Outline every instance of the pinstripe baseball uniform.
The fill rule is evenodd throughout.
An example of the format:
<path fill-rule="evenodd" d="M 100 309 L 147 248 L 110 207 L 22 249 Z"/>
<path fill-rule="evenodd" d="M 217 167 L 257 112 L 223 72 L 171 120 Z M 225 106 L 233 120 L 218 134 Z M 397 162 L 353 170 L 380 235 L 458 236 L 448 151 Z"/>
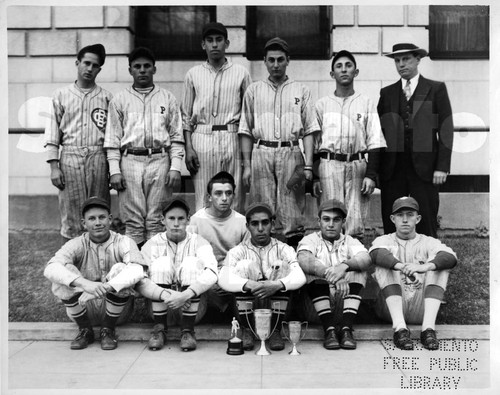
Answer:
<path fill-rule="evenodd" d="M 237 134 L 243 96 L 251 80 L 249 73 L 244 67 L 234 64 L 228 59 L 219 70 L 215 70 L 207 61 L 190 69 L 186 74 L 181 105 L 183 121 L 183 129 L 192 132 L 192 145 L 198 156 L 200 166 L 197 173 L 192 175 L 195 192 L 195 209 L 199 210 L 207 204 L 206 197 L 206 186 L 211 177 L 221 171 L 226 171 L 234 176 L 236 187 L 236 198 L 234 202 L 234 209 L 242 213 L 244 206 L 244 195 L 241 182 L 241 167 L 239 141 Z"/>
<path fill-rule="evenodd" d="M 242 292 L 244 286 L 248 279 L 256 281 L 272 279 L 280 279 L 285 287 L 285 291 L 294 290 L 299 288 L 304 285 L 306 280 L 304 274 L 297 261 L 295 250 L 286 244 L 272 237 L 270 242 L 267 246 L 261 247 L 254 246 L 249 237 L 228 252 L 219 276 L 219 285 L 225 290 L 231 292 Z M 277 261 L 283 262 L 283 266 L 275 267 Z M 279 273 L 274 273 L 276 269 Z M 285 266 L 287 269 L 283 270 Z"/>
<path fill-rule="evenodd" d="M 81 208 L 85 200 L 91 196 L 98 196 L 110 201 L 108 173 L 108 167 L 103 148 L 103 144 L 108 112 L 108 105 L 112 97 L 111 93 L 96 85 L 87 94 L 74 83 L 55 91 L 52 101 L 52 109 L 53 113 L 45 132 L 45 145 L 48 157 L 47 161 L 58 160 L 60 168 L 65 178 L 65 188 L 59 191 L 59 206 L 61 217 L 61 235 L 69 239 L 79 235 L 84 231 L 81 222 Z"/>
<path fill-rule="evenodd" d="M 196 295 L 190 300 L 191 306 L 182 309 L 181 327 L 185 327 L 190 317 L 194 324 L 200 321 L 206 311 L 206 299 L 203 294 L 217 283 L 217 262 L 210 244 L 201 235 L 187 233 L 185 239 L 177 243 L 168 240 L 165 232 L 156 235 L 146 242 L 141 251 L 145 260 L 149 265 L 149 277 L 153 283 L 163 286 L 172 286 L 179 289 L 190 288 Z M 168 312 L 166 302 L 152 300 L 152 311 L 154 316 L 165 316 Z"/>
<path fill-rule="evenodd" d="M 314 255 L 318 262 L 321 262 L 324 266 L 329 267 L 336 266 L 351 258 L 356 256 L 359 252 L 367 252 L 366 248 L 357 240 L 348 235 L 341 234 L 339 239 L 333 243 L 323 238 L 320 231 L 305 236 L 299 243 L 297 250 L 297 254 L 301 251 L 309 251 Z M 355 282 L 366 285 L 367 273 L 364 271 L 350 271 L 346 273 L 347 282 Z M 312 274 L 305 273 L 306 277 L 308 283 L 321 278 Z"/>
<path fill-rule="evenodd" d="M 442 299 L 446 287 L 449 274 L 449 267 L 441 268 L 439 263 L 440 259 L 438 255 L 443 252 L 453 255 L 456 260 L 456 255 L 452 249 L 433 237 L 417 234 L 414 239 L 404 240 L 397 237 L 395 232 L 375 239 L 369 251 L 373 261 L 376 266 L 373 276 L 379 284 L 381 290 L 376 311 L 384 318 L 391 319 L 383 300 L 394 293 L 394 285 L 399 285 L 402 292 L 404 317 L 406 322 L 413 324 L 421 323 L 424 315 L 424 300 L 431 293 L 435 294 L 430 296 Z M 424 263 L 432 261 L 436 264 L 436 270 L 423 273 L 416 273 L 415 277 L 422 279 L 423 286 L 418 288 L 408 280 L 401 271 L 393 270 L 385 264 L 384 260 L 379 258 L 380 255 L 373 255 L 376 250 L 384 252 L 388 251 L 392 256 L 393 262 L 412 263 Z"/>
<path fill-rule="evenodd" d="M 292 142 L 297 145 L 298 140 L 318 130 L 319 126 L 314 115 L 310 90 L 304 84 L 288 79 L 276 87 L 269 79 L 251 84 L 245 93 L 240 127 L 238 133 L 253 138 L 255 142 L 252 153 L 251 166 L 251 178 L 250 197 L 253 202 L 264 202 L 269 204 L 276 213 L 276 232 L 284 234 L 286 238 L 302 234 L 304 230 L 302 215 L 305 207 L 305 194 L 294 194 L 285 186 L 293 173 L 296 165 L 304 164 L 303 155 L 298 145 L 283 147 L 266 147 L 260 141 L 280 142 Z"/>
<path fill-rule="evenodd" d="M 361 192 L 363 180 L 366 175 L 367 164 L 363 154 L 369 150 L 386 147 L 386 143 L 382 133 L 380 123 L 374 102 L 365 95 L 356 93 L 351 96 L 344 98 L 332 94 L 318 100 L 315 106 L 316 116 L 322 132 L 316 136 L 315 147 L 315 152 L 342 154 L 350 154 L 359 159 L 351 161 L 343 161 L 321 157 L 318 169 L 322 190 L 320 200 L 323 201 L 334 198 L 344 202 L 348 210 L 348 215 L 346 219 L 345 234 L 363 237 L 366 218 L 368 214 L 369 202 L 369 195 L 363 195 Z M 360 160 L 358 153 L 362 153 Z"/>
<path fill-rule="evenodd" d="M 52 293 L 61 300 L 68 300 L 81 293 L 82 289 L 69 285 L 80 276 L 90 281 L 107 282 L 116 290 L 115 294 L 120 297 L 125 297 L 133 294 L 133 286 L 144 277 L 144 270 L 145 262 L 135 243 L 129 237 L 110 231 L 110 238 L 101 244 L 97 244 L 90 240 L 88 233 L 82 235 L 69 241 L 61 247 L 48 263 L 44 271 L 44 276 L 52 282 Z M 100 299 L 88 301 L 86 306 L 94 320 L 102 314 L 104 305 Z M 71 312 L 79 307 L 67 307 L 68 316 L 73 319 Z M 106 300 L 108 310 L 113 308 Z M 122 322 L 127 321 L 124 316 Z"/>
<path fill-rule="evenodd" d="M 107 156 L 111 175 L 122 173 L 126 183 L 126 189 L 119 192 L 120 215 L 126 224 L 126 234 L 139 244 L 164 230 L 161 220 L 161 206 L 170 193 L 165 186 L 168 170 L 181 170 L 182 159 L 184 155 L 184 140 L 182 132 L 180 109 L 174 95 L 165 89 L 155 86 L 151 92 L 145 95 L 138 92 L 131 87 L 119 92 L 110 103 L 109 112 L 109 121 L 107 126 L 104 147 L 107 151 Z M 136 154 L 133 152 L 144 152 L 144 149 L 152 149 L 151 154 Z"/>

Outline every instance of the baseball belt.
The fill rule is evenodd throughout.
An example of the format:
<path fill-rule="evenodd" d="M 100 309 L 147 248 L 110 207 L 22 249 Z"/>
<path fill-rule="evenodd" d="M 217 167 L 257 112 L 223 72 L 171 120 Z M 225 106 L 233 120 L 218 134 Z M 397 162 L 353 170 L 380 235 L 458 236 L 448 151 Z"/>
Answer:
<path fill-rule="evenodd" d="M 261 145 L 272 148 L 287 147 L 297 146 L 299 145 L 299 141 L 298 140 L 292 141 L 268 141 L 259 139 L 254 142 L 257 146 L 257 148 Z"/>
<path fill-rule="evenodd" d="M 364 153 L 360 152 L 352 154 L 346 154 L 334 153 L 327 151 L 322 151 L 316 154 L 316 155 L 321 158 L 330 160 L 334 160 L 346 162 L 349 162 L 357 160 L 363 160 L 364 158 Z"/>

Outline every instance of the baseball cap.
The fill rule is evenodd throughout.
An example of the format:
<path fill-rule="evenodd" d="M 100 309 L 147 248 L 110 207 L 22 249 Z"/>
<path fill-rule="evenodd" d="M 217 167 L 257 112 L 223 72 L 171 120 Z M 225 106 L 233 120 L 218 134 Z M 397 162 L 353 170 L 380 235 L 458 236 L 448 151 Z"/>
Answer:
<path fill-rule="evenodd" d="M 264 49 L 266 52 L 269 48 L 273 47 L 277 47 L 282 50 L 287 54 L 289 54 L 289 47 L 286 41 L 278 37 L 277 37 L 270 39 L 265 45 Z"/>
<path fill-rule="evenodd" d="M 202 36 L 203 39 L 210 34 L 217 33 L 222 34 L 227 41 L 228 33 L 226 27 L 222 24 L 218 22 L 210 22 L 204 26 Z"/>
<path fill-rule="evenodd" d="M 318 215 L 319 215 L 324 211 L 338 210 L 338 211 L 342 212 L 344 217 L 348 216 L 347 215 L 347 209 L 345 205 L 340 201 L 336 199 L 330 199 L 321 203 L 318 209 Z"/>
<path fill-rule="evenodd" d="M 245 212 L 245 216 L 248 222 L 251 215 L 256 212 L 267 212 L 272 220 L 274 218 L 274 214 L 272 209 L 268 204 L 261 202 L 256 202 L 249 205 Z"/>
<path fill-rule="evenodd" d="M 418 212 L 419 212 L 419 206 L 417 201 L 412 197 L 408 197 L 404 196 L 406 197 L 401 197 L 395 200 L 393 204 L 392 210 L 392 214 L 393 214 L 400 210 L 404 208 L 407 208 L 412 209 Z"/>
<path fill-rule="evenodd" d="M 153 52 L 148 48 L 144 47 L 136 47 L 128 56 L 129 65 L 135 60 L 141 57 L 143 57 L 152 60 L 153 64 L 155 64 L 155 56 Z"/>
<path fill-rule="evenodd" d="M 190 212 L 190 208 L 189 206 L 185 200 L 179 197 L 173 197 L 166 200 L 164 206 L 163 204 L 162 212 L 163 216 L 168 210 L 175 207 L 179 207 L 184 208 L 188 216 Z"/>
<path fill-rule="evenodd" d="M 354 64 L 356 68 L 356 61 L 352 53 L 346 50 L 341 50 L 334 55 L 332 62 L 332 70 L 337 60 L 342 57 L 346 57 L 349 58 Z"/>
<path fill-rule="evenodd" d="M 77 57 L 78 60 L 81 60 L 86 53 L 91 53 L 95 54 L 100 57 L 99 58 L 100 62 L 100 66 L 102 66 L 105 62 L 106 54 L 104 46 L 101 44 L 92 44 L 94 45 L 89 45 L 84 47 L 78 52 Z"/>
<path fill-rule="evenodd" d="M 91 208 L 94 207 L 100 207 L 106 209 L 109 213 L 110 211 L 110 206 L 108 202 L 104 199 L 96 196 L 93 196 L 84 201 L 82 208 L 82 217 L 85 216 L 86 211 Z"/>
<path fill-rule="evenodd" d="M 413 44 L 409 43 L 401 43 L 393 45 L 392 52 L 385 55 L 386 56 L 392 58 L 396 55 L 400 55 L 401 54 L 410 52 L 419 54 L 422 58 L 423 57 L 427 56 L 428 52 L 424 49 L 420 48 Z"/>

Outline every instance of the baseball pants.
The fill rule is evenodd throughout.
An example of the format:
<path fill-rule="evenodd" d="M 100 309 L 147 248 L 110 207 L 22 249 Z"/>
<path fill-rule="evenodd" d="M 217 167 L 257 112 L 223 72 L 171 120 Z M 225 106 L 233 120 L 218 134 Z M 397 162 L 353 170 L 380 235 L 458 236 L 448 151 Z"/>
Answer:
<path fill-rule="evenodd" d="M 124 324 L 128 322 L 133 313 L 134 301 L 133 297 L 134 293 L 133 288 L 126 288 L 117 293 L 113 293 L 107 294 L 105 299 L 97 298 L 86 302 L 85 306 L 81 306 L 78 302 L 78 298 L 84 290 L 76 287 L 69 287 L 63 284 L 52 283 L 52 293 L 64 303 L 68 317 L 73 321 L 87 312 L 91 325 L 100 325 L 106 316 L 116 317 L 118 325 Z M 127 266 L 123 263 L 115 263 L 106 277 L 107 281 L 117 276 Z M 72 272 L 83 276 L 79 270 L 73 265 L 70 264 L 65 267 Z"/>
<path fill-rule="evenodd" d="M 60 161 L 59 165 L 65 179 L 65 188 L 59 191 L 58 198 L 61 217 L 61 235 L 66 238 L 73 238 L 78 236 L 84 231 L 81 222 L 82 215 L 81 211 L 84 201 L 92 196 L 98 196 L 110 202 L 109 182 L 108 175 L 108 165 L 104 151 L 101 146 L 93 147 L 62 146 Z"/>
<path fill-rule="evenodd" d="M 424 274 L 417 273 L 416 276 L 423 278 L 423 285 L 417 288 L 406 280 L 405 276 L 399 271 L 391 270 L 383 268 L 377 266 L 373 275 L 379 285 L 381 291 L 378 296 L 375 308 L 376 315 L 388 322 L 392 321 L 385 299 L 393 295 L 401 295 L 403 304 L 403 314 L 406 323 L 413 324 L 421 324 L 424 316 L 424 300 L 429 297 L 442 300 L 448 280 L 449 274 L 449 270 L 429 271 Z"/>
<path fill-rule="evenodd" d="M 170 160 L 167 153 L 148 156 L 122 155 L 121 162 L 121 170 L 126 182 L 126 189 L 119 192 L 119 199 L 120 215 L 126 226 L 126 235 L 139 244 L 164 231 L 164 226 L 161 221 L 162 211 L 162 206 L 171 193 L 166 186 L 166 179 L 170 166 Z"/>
<path fill-rule="evenodd" d="M 167 288 L 183 290 L 193 283 L 202 273 L 204 269 L 204 264 L 199 258 L 193 257 L 185 257 L 179 266 L 175 268 L 169 257 L 163 256 L 150 263 L 149 272 L 149 276 L 151 280 L 158 285 Z M 168 325 L 181 322 L 182 316 L 194 318 L 194 323 L 198 323 L 203 317 L 206 311 L 206 298 L 205 294 L 190 299 L 190 306 L 171 313 L 167 318 Z M 159 301 L 151 301 L 152 314 L 155 316 L 163 316 L 169 313 L 166 303 Z"/>
<path fill-rule="evenodd" d="M 303 216 L 305 207 L 305 195 L 304 191 L 292 191 L 287 188 L 286 184 L 294 172 L 296 165 L 304 165 L 304 159 L 300 148 L 296 146 L 292 148 L 288 147 L 273 148 L 253 145 L 252 158 L 250 200 L 252 202 L 263 202 L 269 204 L 273 209 L 276 215 L 275 231 L 279 234 L 283 234 L 286 238 L 304 234 L 304 220 Z"/>
<path fill-rule="evenodd" d="M 335 199 L 339 200 L 345 204 L 348 211 L 345 226 L 345 233 L 354 237 L 363 238 L 365 227 L 365 222 L 368 214 L 369 204 L 369 195 L 363 195 L 361 191 L 363 180 L 366 173 L 367 162 L 358 160 L 350 162 L 345 162 L 321 158 L 319 168 L 319 173 L 322 192 L 320 199 L 320 203 L 329 199 Z"/>

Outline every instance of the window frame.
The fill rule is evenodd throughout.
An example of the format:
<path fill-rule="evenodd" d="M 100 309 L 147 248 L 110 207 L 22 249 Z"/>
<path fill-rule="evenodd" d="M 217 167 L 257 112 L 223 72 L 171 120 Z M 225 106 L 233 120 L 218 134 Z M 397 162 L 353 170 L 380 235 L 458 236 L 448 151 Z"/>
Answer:
<path fill-rule="evenodd" d="M 141 31 L 140 26 L 146 24 L 142 22 L 147 19 L 147 8 L 151 12 L 155 9 L 159 9 L 163 8 L 166 14 L 174 8 L 192 7 L 199 8 L 207 8 L 209 20 L 205 23 L 216 22 L 216 5 L 210 5 L 181 6 L 175 5 L 173 6 L 134 6 L 134 37 L 133 39 L 134 47 L 143 46 L 149 47 L 155 55 L 157 61 L 170 60 L 206 60 L 206 52 L 201 48 L 202 34 L 202 29 L 204 24 L 196 24 L 197 33 L 192 35 L 192 41 L 189 47 L 194 48 L 198 47 L 200 51 L 176 51 L 177 48 L 183 48 L 180 44 L 169 49 L 160 50 L 154 45 L 148 44 L 148 40 L 151 41 L 173 39 L 166 34 L 162 35 L 160 34 L 151 36 L 147 38 L 139 36 Z"/>
<path fill-rule="evenodd" d="M 429 23 L 428 27 L 429 33 L 429 57 L 434 60 L 464 59 L 465 60 L 485 60 L 489 59 L 489 45 L 490 37 L 489 33 L 490 27 L 490 13 L 489 6 L 466 5 L 462 6 L 436 5 L 429 5 Z M 443 44 L 438 43 L 439 37 L 439 33 L 436 25 L 440 22 L 435 18 L 444 17 L 448 14 L 456 13 L 457 9 L 463 12 L 464 17 L 472 17 L 483 11 L 483 9 L 487 10 L 486 20 L 487 24 L 485 28 L 487 35 L 486 49 L 479 50 L 461 49 L 452 49 L 448 50 L 444 49 Z"/>
<path fill-rule="evenodd" d="M 276 33 L 275 35 L 287 40 L 290 47 L 290 54 L 293 59 L 306 60 L 325 60 L 331 58 L 331 6 L 320 5 L 308 6 L 299 5 L 302 7 L 315 7 L 319 8 L 318 38 L 319 44 L 318 52 L 311 55 L 300 51 L 293 47 L 293 42 L 288 41 L 286 32 Z M 246 56 L 248 60 L 262 60 L 264 56 L 264 46 L 267 41 L 274 37 L 258 37 L 258 22 L 257 14 L 260 8 L 264 8 L 279 7 L 285 9 L 289 7 L 271 5 L 273 6 L 246 6 Z"/>

